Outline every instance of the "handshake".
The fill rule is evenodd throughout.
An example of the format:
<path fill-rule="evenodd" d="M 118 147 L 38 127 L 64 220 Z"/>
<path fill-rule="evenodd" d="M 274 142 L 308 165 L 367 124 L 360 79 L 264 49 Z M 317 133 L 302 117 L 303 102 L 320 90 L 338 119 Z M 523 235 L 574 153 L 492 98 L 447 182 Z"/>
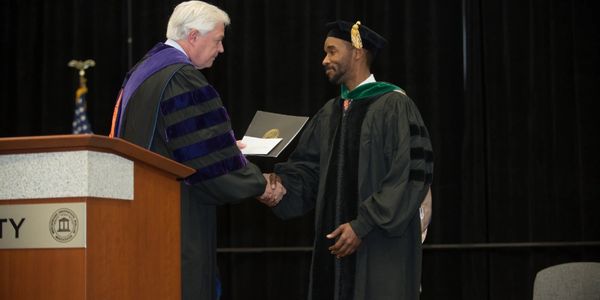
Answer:
<path fill-rule="evenodd" d="M 255 198 L 260 202 L 264 204 L 269 207 L 273 207 L 277 205 L 281 200 L 286 193 L 286 190 L 281 181 L 280 177 L 274 173 L 267 174 L 263 174 L 267 182 L 265 189 L 265 191 L 262 196 Z"/>
<path fill-rule="evenodd" d="M 264 194 L 256 198 L 260 202 L 264 204 L 269 207 L 273 207 L 277 205 L 281 200 L 286 193 L 286 188 L 282 185 L 280 177 L 274 173 L 267 174 L 263 173 L 263 175 L 267 182 Z M 235 142 L 237 146 L 240 150 L 247 146 L 241 141 L 239 140 Z"/>

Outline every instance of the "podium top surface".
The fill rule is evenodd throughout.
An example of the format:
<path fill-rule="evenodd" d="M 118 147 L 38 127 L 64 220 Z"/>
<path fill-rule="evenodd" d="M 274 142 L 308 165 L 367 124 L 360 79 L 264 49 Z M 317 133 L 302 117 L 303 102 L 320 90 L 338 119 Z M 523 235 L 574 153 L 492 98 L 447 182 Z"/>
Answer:
<path fill-rule="evenodd" d="M 10 154 L 52 152 L 89 150 L 94 151 L 112 153 L 137 162 L 138 161 L 145 163 L 180 178 L 184 178 L 192 175 L 196 170 L 147 150 L 143 148 L 119 138 L 111 138 L 104 136 L 89 134 L 81 135 L 60 135 L 38 136 L 0 138 L 0 155 Z"/>

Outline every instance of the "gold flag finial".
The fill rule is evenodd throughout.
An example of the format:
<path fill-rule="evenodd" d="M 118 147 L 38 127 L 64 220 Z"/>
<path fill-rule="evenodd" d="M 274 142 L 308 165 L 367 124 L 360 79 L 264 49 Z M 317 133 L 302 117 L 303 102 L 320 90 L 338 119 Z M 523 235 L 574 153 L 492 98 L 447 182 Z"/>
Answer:
<path fill-rule="evenodd" d="M 85 70 L 87 69 L 95 66 L 95 61 L 91 59 L 88 59 L 84 61 L 78 60 L 73 60 L 69 61 L 68 66 L 79 70 L 80 87 L 84 89 L 86 93 L 87 91 L 86 85 Z"/>
<path fill-rule="evenodd" d="M 360 35 L 359 26 L 362 24 L 360 23 L 362 22 L 358 21 L 352 26 L 351 33 L 351 38 L 352 44 L 355 48 L 360 49 L 363 47 L 362 42 L 362 40 Z"/>
<path fill-rule="evenodd" d="M 69 67 L 72 67 L 78 69 L 80 77 L 84 77 L 85 75 L 85 70 L 91 67 L 95 67 L 95 61 L 91 59 L 88 59 L 84 61 L 76 60 L 71 60 L 68 64 Z"/>

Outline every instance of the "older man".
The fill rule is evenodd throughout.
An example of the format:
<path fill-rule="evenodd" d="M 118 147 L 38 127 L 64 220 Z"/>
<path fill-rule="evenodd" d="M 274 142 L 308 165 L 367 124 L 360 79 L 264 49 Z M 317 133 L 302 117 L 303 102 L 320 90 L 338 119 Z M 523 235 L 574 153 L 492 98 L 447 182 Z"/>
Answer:
<path fill-rule="evenodd" d="M 262 195 L 266 190 L 266 181 L 259 169 L 245 159 L 238 149 L 228 115 L 215 88 L 209 84 L 199 69 L 210 68 L 217 56 L 224 51 L 222 42 L 225 35 L 225 28 L 230 22 L 228 15 L 218 7 L 199 1 L 189 1 L 177 5 L 168 22 L 166 42 L 157 44 L 127 74 L 116 105 L 111 136 L 123 138 L 143 147 L 196 169 L 196 173 L 186 179 L 181 185 L 182 291 L 183 299 L 216 299 L 219 293 L 216 266 L 216 205 L 228 203 Z"/>

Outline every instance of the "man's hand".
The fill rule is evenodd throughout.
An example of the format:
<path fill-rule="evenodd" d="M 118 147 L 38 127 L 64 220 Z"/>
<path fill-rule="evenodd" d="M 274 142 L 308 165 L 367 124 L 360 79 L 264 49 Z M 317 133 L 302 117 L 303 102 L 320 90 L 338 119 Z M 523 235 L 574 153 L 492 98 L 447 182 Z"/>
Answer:
<path fill-rule="evenodd" d="M 245 148 L 246 146 L 246 144 L 240 140 L 237 140 L 236 143 L 237 147 L 241 150 Z"/>
<path fill-rule="evenodd" d="M 284 186 L 282 185 L 281 178 L 274 173 L 264 174 L 263 175 L 267 181 L 264 194 L 256 199 L 260 202 L 268 206 L 268 207 L 272 207 L 276 206 L 286 193 L 287 192 Z"/>
<path fill-rule="evenodd" d="M 336 243 L 332 246 L 328 248 L 331 252 L 331 254 L 335 255 L 338 259 L 344 257 L 354 253 L 361 243 L 361 239 L 357 236 L 349 223 L 346 223 L 341 225 L 335 230 L 326 236 L 329 239 L 333 239 L 337 237 Z"/>

